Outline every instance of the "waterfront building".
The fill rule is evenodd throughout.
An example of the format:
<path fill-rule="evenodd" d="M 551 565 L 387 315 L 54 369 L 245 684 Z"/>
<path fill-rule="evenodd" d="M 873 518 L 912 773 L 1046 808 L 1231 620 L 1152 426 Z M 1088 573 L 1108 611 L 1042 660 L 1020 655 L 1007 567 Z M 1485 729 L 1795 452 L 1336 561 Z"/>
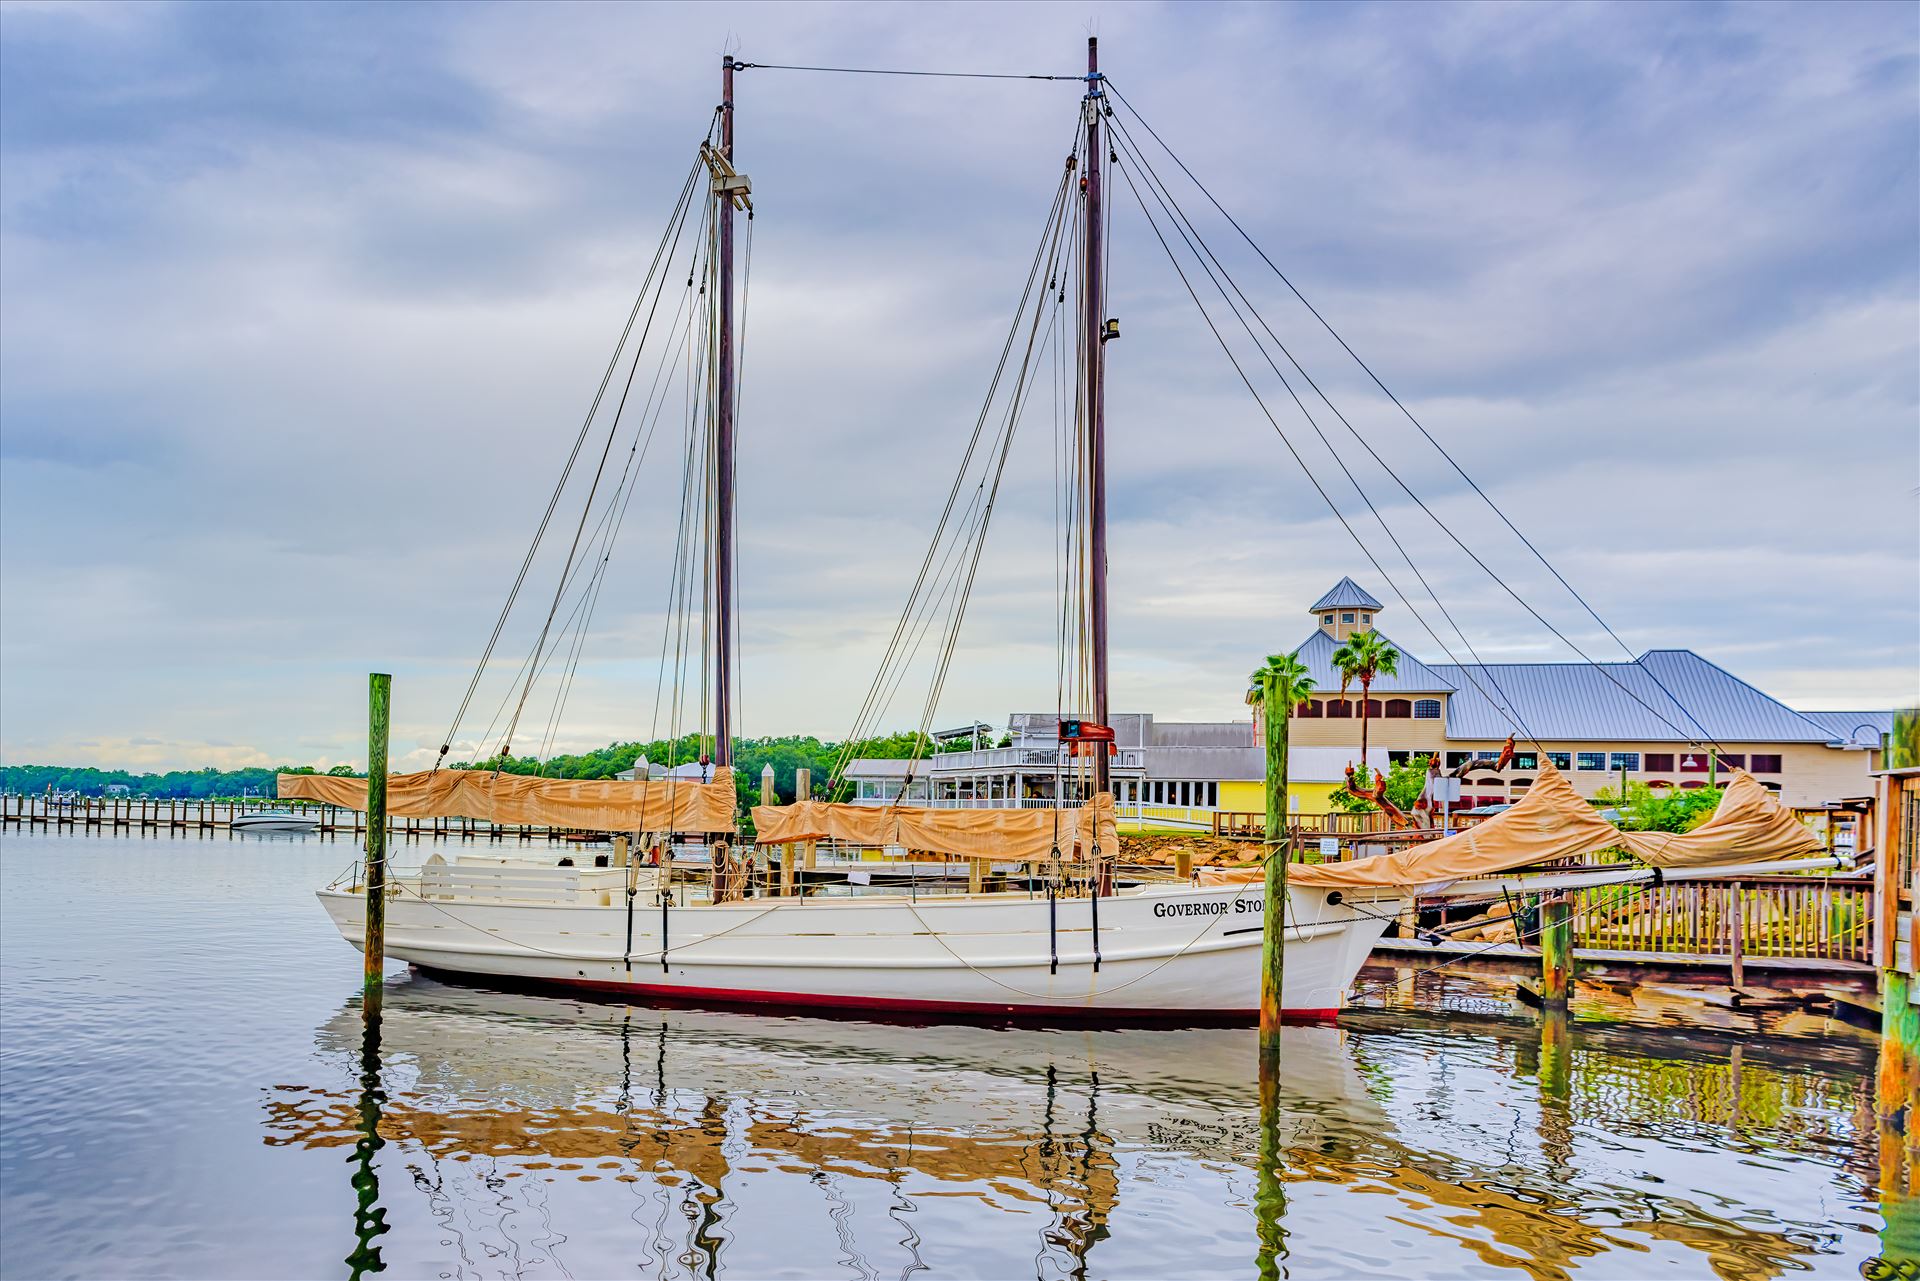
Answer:
<path fill-rule="evenodd" d="M 1790 805 L 1809 806 L 1868 792 L 1892 711 L 1804 711 L 1793 709 L 1689 649 L 1657 649 L 1618 663 L 1457 664 L 1425 661 L 1397 643 L 1397 674 L 1376 679 L 1370 693 L 1369 764 L 1376 771 L 1416 756 L 1437 755 L 1446 769 L 1472 758 L 1496 760 L 1515 718 L 1525 726 L 1510 765 L 1497 776 L 1478 774 L 1459 802 L 1461 808 L 1510 802 L 1525 794 L 1543 758 L 1551 760 L 1585 796 L 1633 780 L 1657 789 L 1707 787 L 1724 767 L 1741 766 Z M 1122 821 L 1210 827 L 1215 811 L 1263 812 L 1265 758 L 1258 700 L 1250 699 L 1252 715 L 1237 722 L 1164 722 L 1145 712 L 1115 715 L 1114 792 Z M 1325 813 L 1359 751 L 1359 689 L 1342 694 L 1331 653 L 1352 634 L 1373 629 L 1386 607 L 1350 578 L 1343 578 L 1310 608 L 1315 625 L 1298 649 L 1315 682 L 1314 696 L 1296 711 L 1289 757 L 1290 808 L 1299 814 Z M 1073 762 L 1061 749 L 1055 713 L 1014 713 L 1000 747 L 936 752 L 914 766 L 907 801 L 937 807 L 1047 806 L 1054 803 L 1056 778 L 1067 780 Z M 881 805 L 898 797 L 910 762 L 869 758 L 853 760 L 847 772 L 855 803 Z M 942 745 L 982 741 L 986 726 L 943 732 Z"/>
<path fill-rule="evenodd" d="M 1462 804 L 1503 803 L 1524 795 L 1543 759 L 1551 760 L 1585 796 L 1630 780 L 1658 789 L 1706 787 L 1724 767 L 1742 766 L 1789 805 L 1809 805 L 1868 792 L 1892 711 L 1802 711 L 1793 709 L 1689 649 L 1653 649 L 1630 661 L 1464 664 L 1425 661 L 1397 641 L 1398 672 L 1374 680 L 1368 704 L 1369 742 L 1395 761 L 1436 753 L 1448 769 L 1472 758 L 1496 760 L 1510 732 L 1517 741 L 1512 763 L 1495 778 L 1477 774 Z M 1376 628 L 1385 607 L 1350 578 L 1343 578 L 1309 609 L 1315 625 L 1298 650 L 1315 683 L 1314 696 L 1296 710 L 1289 740 L 1299 748 L 1359 746 L 1360 690 L 1342 692 L 1331 654 L 1351 635 Z"/>
<path fill-rule="evenodd" d="M 1145 712 L 1113 716 L 1117 750 L 1111 762 L 1115 796 L 1121 822 L 1211 828 L 1213 812 L 1264 812 L 1265 754 L 1252 719 L 1222 722 L 1164 722 Z M 1073 760 L 1061 747 L 1055 713 L 1014 713 L 1008 717 L 1005 746 L 936 752 L 913 765 L 907 803 L 942 807 L 1048 807 L 1060 793 L 1072 797 Z M 1357 759 L 1356 748 L 1340 746 L 1298 748 L 1289 755 L 1291 811 L 1321 814 L 1331 809 L 1330 794 L 1343 783 L 1346 764 Z M 899 798 L 911 764 L 903 759 L 859 758 L 845 771 L 857 804 L 882 805 Z M 1369 753 L 1375 768 L 1384 768 L 1389 758 L 1384 748 Z"/>

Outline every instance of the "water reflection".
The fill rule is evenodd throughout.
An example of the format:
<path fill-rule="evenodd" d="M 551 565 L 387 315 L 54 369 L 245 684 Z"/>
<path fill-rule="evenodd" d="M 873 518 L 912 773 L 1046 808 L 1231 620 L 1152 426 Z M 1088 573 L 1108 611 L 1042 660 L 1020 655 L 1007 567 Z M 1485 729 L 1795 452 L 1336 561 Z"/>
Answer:
<path fill-rule="evenodd" d="M 356 1130 L 353 1145 L 351 1182 L 355 1195 L 354 1248 L 345 1258 L 353 1278 L 384 1269 L 377 1238 L 386 1232 L 385 1211 L 379 1204 L 380 1191 L 375 1156 L 384 1142 L 379 1130 L 385 1098 L 381 1074 L 381 1014 L 377 1000 L 363 1011 Z"/>
<path fill-rule="evenodd" d="M 1767 1049 L 1552 1019 L 1449 1020 L 1362 1014 L 1353 1029 L 1290 1027 L 1279 1081 L 1253 1082 L 1253 1035 L 1236 1031 L 1052 1031 L 905 1026 L 600 1006 L 412 981 L 388 987 L 384 1025 L 365 1036 L 353 1005 L 318 1030 L 324 1060 L 359 1062 L 358 1084 L 280 1085 L 265 1100 L 266 1143 L 297 1148 L 351 1148 L 356 1162 L 355 1273 L 380 1268 L 380 1168 L 398 1217 L 415 1218 L 420 1197 L 445 1249 L 428 1254 L 450 1275 L 564 1270 L 563 1251 L 607 1249 L 606 1214 L 630 1219 L 621 1266 L 660 1276 L 758 1275 L 771 1257 L 818 1268 L 829 1257 L 860 1277 L 952 1269 L 958 1240 L 969 1271 L 1044 1276 L 1313 1272 L 1403 1273 L 1409 1258 L 1389 1241 L 1413 1227 L 1433 1248 L 1543 1279 L 1563 1277 L 1582 1260 L 1624 1251 L 1634 1272 L 1663 1260 L 1724 1275 L 1774 1277 L 1859 1248 L 1808 1190 L 1795 1162 L 1841 1168 L 1870 1196 L 1879 1152 L 1855 1120 L 1871 1079 L 1863 1051 Z M 1383 1196 L 1393 1208 L 1356 1213 Z"/>

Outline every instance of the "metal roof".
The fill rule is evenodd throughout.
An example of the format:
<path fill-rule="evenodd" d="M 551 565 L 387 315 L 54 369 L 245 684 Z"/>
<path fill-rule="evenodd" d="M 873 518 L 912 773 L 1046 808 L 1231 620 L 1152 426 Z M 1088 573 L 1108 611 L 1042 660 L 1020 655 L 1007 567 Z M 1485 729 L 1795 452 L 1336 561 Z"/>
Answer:
<path fill-rule="evenodd" d="M 1800 715 L 1826 728 L 1831 736 L 1829 742 L 1841 745 L 1880 748 L 1884 735 L 1892 730 L 1893 713 L 1889 711 L 1803 711 Z"/>
<path fill-rule="evenodd" d="M 1543 740 L 1714 742 L 1830 742 L 1836 737 L 1832 728 L 1788 707 L 1692 651 L 1650 650 L 1633 662 L 1462 665 L 1434 664 L 1433 670 L 1458 686 L 1447 707 L 1447 738 L 1456 740 L 1501 739 L 1514 732 Z"/>
<path fill-rule="evenodd" d="M 1380 675 L 1372 684 L 1372 697 L 1401 693 L 1446 693 L 1456 690 L 1456 682 L 1442 674 L 1443 669 L 1426 665 L 1396 644 L 1399 655 L 1396 675 Z M 1316 629 L 1299 647 L 1298 654 L 1315 683 L 1316 692 L 1339 692 L 1341 678 L 1339 672 L 1332 666 L 1331 657 L 1340 644 L 1324 631 Z M 1383 641 L 1392 642 L 1382 633 L 1377 633 Z"/>
<path fill-rule="evenodd" d="M 1311 607 L 1311 612 L 1317 613 L 1327 609 L 1356 608 L 1370 610 L 1378 610 L 1382 608 L 1379 602 L 1361 588 L 1349 577 L 1344 577 Z"/>

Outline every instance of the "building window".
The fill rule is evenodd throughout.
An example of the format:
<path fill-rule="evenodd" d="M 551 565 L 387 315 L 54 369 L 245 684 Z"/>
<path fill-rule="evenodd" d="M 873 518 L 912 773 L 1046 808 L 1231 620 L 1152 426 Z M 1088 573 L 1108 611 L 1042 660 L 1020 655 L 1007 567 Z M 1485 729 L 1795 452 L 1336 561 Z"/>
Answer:
<path fill-rule="evenodd" d="M 1708 768 L 1708 758 L 1705 752 L 1691 751 L 1682 755 L 1678 763 L 1679 772 L 1686 772 L 1705 773 Z"/>
<path fill-rule="evenodd" d="M 1449 770 L 1456 768 L 1471 759 L 1470 753 L 1463 751 L 1447 751 L 1444 760 L 1445 768 Z"/>
<path fill-rule="evenodd" d="M 1647 786 L 1651 789 L 1660 790 L 1671 789 L 1673 785 L 1670 780 L 1658 779 L 1648 780 Z"/>
<path fill-rule="evenodd" d="M 1515 778 L 1511 780 L 1511 785 L 1516 791 L 1525 789 L 1531 786 L 1533 780 L 1530 778 Z"/>
<path fill-rule="evenodd" d="M 1721 768 L 1746 768 L 1746 754 L 1732 753 L 1721 753 L 1716 756 Z"/>
<path fill-rule="evenodd" d="M 1333 613 L 1328 613 L 1323 616 L 1322 620 L 1323 624 L 1331 625 L 1335 622 L 1335 617 Z"/>
<path fill-rule="evenodd" d="M 1219 803 L 1217 781 L 1209 781 L 1206 785 L 1207 796 L 1206 801 L 1207 806 L 1211 808 L 1217 808 Z"/>
<path fill-rule="evenodd" d="M 1370 613 L 1363 613 L 1361 617 L 1361 623 L 1369 625 L 1372 623 L 1372 617 Z"/>
<path fill-rule="evenodd" d="M 1345 624 L 1352 624 L 1357 620 L 1354 612 L 1343 612 L 1341 616 L 1341 621 Z"/>
<path fill-rule="evenodd" d="M 1644 768 L 1650 772 L 1668 772 L 1674 769 L 1674 755 L 1670 753 L 1647 753 L 1644 758 Z"/>
<path fill-rule="evenodd" d="M 1606 752 L 1588 752 L 1584 751 L 1577 754 L 1577 766 L 1579 770 L 1586 771 L 1604 770 L 1606 766 Z"/>
<path fill-rule="evenodd" d="M 1498 758 L 1499 753 L 1491 750 L 1486 750 L 1482 751 L 1477 751 L 1473 753 L 1475 761 L 1492 761 Z"/>
<path fill-rule="evenodd" d="M 1438 699 L 1422 699 L 1414 701 L 1413 708 L 1413 719 L 1439 719 L 1441 714 L 1441 705 Z"/>
<path fill-rule="evenodd" d="M 1750 770 L 1755 773 L 1766 773 L 1777 774 L 1782 772 L 1782 756 L 1778 754 L 1760 754 L 1756 753 L 1751 756 Z"/>
<path fill-rule="evenodd" d="M 1640 754 L 1636 752 L 1615 752 L 1611 754 L 1610 767 L 1613 771 L 1639 771 Z"/>
<path fill-rule="evenodd" d="M 1379 719 L 1384 715 L 1381 700 L 1368 698 L 1366 702 L 1366 714 L 1371 719 Z"/>
<path fill-rule="evenodd" d="M 1403 750 L 1389 750 L 1388 755 L 1389 765 L 1398 765 L 1407 763 L 1412 759 L 1413 753 Z"/>
<path fill-rule="evenodd" d="M 1312 699 L 1307 699 L 1296 705 L 1294 715 L 1298 718 L 1319 718 L 1323 716 L 1323 711 L 1320 703 Z"/>
<path fill-rule="evenodd" d="M 1538 768 L 1536 753 L 1527 752 L 1527 753 L 1516 752 L 1513 758 L 1511 768 L 1530 771 Z M 1532 780 L 1526 780 L 1529 784 Z"/>
<path fill-rule="evenodd" d="M 1384 704 L 1384 717 L 1399 719 L 1410 718 L 1412 711 L 1412 706 L 1410 700 L 1400 699 L 1387 699 Z"/>
<path fill-rule="evenodd" d="M 1684 790 L 1702 789 L 1705 785 L 1701 780 L 1695 779 L 1690 779 L 1682 782 L 1680 787 Z"/>
<path fill-rule="evenodd" d="M 1353 706 L 1344 699 L 1335 698 L 1326 701 L 1326 712 L 1329 717 L 1336 718 L 1351 718 L 1353 714 Z"/>

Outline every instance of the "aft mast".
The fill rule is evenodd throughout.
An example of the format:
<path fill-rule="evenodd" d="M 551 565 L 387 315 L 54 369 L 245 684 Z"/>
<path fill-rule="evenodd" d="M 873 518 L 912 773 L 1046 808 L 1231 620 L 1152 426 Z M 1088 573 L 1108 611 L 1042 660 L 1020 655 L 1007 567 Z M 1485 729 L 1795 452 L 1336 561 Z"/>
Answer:
<path fill-rule="evenodd" d="M 714 765 L 731 766 L 731 690 L 733 674 L 734 478 L 736 388 L 733 292 L 736 191 L 744 194 L 744 181 L 734 169 L 734 100 L 735 58 L 730 54 L 723 57 L 723 90 L 719 123 L 719 158 L 725 164 L 715 167 L 714 186 L 717 203 L 717 340 L 715 438 L 713 585 L 715 606 L 714 697 Z"/>
<path fill-rule="evenodd" d="M 1104 416 L 1104 344 L 1109 336 L 1105 321 L 1101 119 L 1105 106 L 1103 80 L 1097 68 L 1097 38 L 1089 37 L 1084 107 L 1085 127 L 1083 300 L 1084 386 L 1090 558 L 1088 591 L 1092 701 L 1091 718 L 1098 726 L 1110 726 L 1108 667 L 1108 590 Z M 1109 743 L 1094 743 L 1091 781 L 1095 793 L 1111 791 Z"/>

